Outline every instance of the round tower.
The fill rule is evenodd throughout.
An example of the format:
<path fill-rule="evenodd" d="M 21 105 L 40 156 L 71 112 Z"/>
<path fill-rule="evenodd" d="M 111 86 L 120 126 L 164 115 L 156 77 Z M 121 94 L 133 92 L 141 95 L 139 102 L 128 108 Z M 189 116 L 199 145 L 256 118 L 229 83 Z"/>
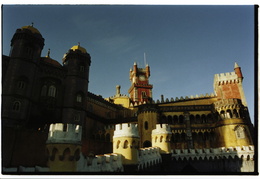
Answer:
<path fill-rule="evenodd" d="M 251 122 L 248 115 L 247 108 L 243 106 L 242 101 L 239 99 L 222 99 L 222 100 L 215 102 L 214 105 L 218 119 L 215 131 L 218 137 L 217 138 L 216 146 L 214 147 L 227 147 L 244 146 L 253 145 L 250 127 L 251 123 Z"/>
<path fill-rule="evenodd" d="M 122 162 L 126 171 L 129 169 L 129 170 L 136 169 L 138 162 L 139 154 L 138 156 L 139 144 L 139 137 L 137 124 L 128 123 L 125 123 L 121 124 L 116 124 L 113 139 L 113 153 L 117 153 L 122 155 Z"/>
<path fill-rule="evenodd" d="M 51 172 L 73 172 L 77 171 L 77 162 L 78 162 L 80 158 L 81 148 L 81 136 L 82 130 L 81 126 L 73 124 L 67 124 L 57 123 L 55 124 L 51 124 L 50 127 L 48 137 L 46 144 L 47 156 L 48 159 L 47 164 Z"/>
<path fill-rule="evenodd" d="M 41 52 L 44 46 L 44 39 L 38 30 L 33 25 L 24 26 L 16 30 L 16 31 L 11 41 L 11 46 L 8 66 L 3 80 L 3 100 L 2 119 L 10 118 L 4 122 L 10 125 L 25 125 L 31 112 L 29 109 L 35 99 L 36 94 L 35 85 L 35 77 L 38 69 L 38 65 L 40 60 Z"/>
<path fill-rule="evenodd" d="M 158 118 L 159 114 L 158 113 L 158 109 L 156 104 L 147 104 L 139 106 L 138 111 L 138 124 L 139 128 L 140 140 L 141 147 L 151 147 L 152 145 L 152 137 L 151 139 L 152 130 L 156 128 L 156 124 L 158 123 Z"/>
<path fill-rule="evenodd" d="M 171 147 L 170 142 L 172 134 L 170 126 L 167 124 L 156 124 L 156 129 L 152 130 L 152 146 L 155 147 L 159 147 L 160 149 L 160 153 L 163 154 L 167 154 L 171 153 Z"/>
<path fill-rule="evenodd" d="M 85 48 L 81 47 L 79 44 L 74 46 L 64 55 L 63 60 L 63 64 L 67 72 L 65 82 L 65 92 L 64 103 L 63 105 L 64 107 L 62 115 L 63 123 L 72 123 L 76 124 L 83 125 L 83 120 L 85 117 L 86 95 L 87 97 L 89 78 L 89 69 L 91 61 L 91 57 L 87 52 Z"/>

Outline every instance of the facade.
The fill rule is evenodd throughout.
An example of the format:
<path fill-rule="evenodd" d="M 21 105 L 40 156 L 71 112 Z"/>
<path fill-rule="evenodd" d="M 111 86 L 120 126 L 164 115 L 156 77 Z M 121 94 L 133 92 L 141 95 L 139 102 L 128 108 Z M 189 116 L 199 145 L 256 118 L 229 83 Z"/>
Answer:
<path fill-rule="evenodd" d="M 62 65 L 50 57 L 50 50 L 45 57 L 40 56 L 44 45 L 44 39 L 36 28 L 32 26 L 25 26 L 16 30 L 11 42 L 10 56 L 2 56 L 3 81 L 2 104 L 2 173 L 23 172 L 123 172 L 127 173 L 136 172 L 158 172 L 175 174 L 184 173 L 255 172 L 254 129 L 249 116 L 247 104 L 242 85 L 243 79 L 241 68 L 235 63 L 234 72 L 215 74 L 213 86 L 215 93 L 195 96 L 166 99 L 161 95 L 161 100 L 154 101 L 152 97 L 152 90 L 153 86 L 149 84 L 150 70 L 149 64 L 144 68 L 138 68 L 136 62 L 130 72 L 131 85 L 127 95 L 120 94 L 120 86 L 116 86 L 116 94 L 106 99 L 88 91 L 89 72 L 91 58 L 86 49 L 78 44 L 69 49 L 62 59 Z"/>

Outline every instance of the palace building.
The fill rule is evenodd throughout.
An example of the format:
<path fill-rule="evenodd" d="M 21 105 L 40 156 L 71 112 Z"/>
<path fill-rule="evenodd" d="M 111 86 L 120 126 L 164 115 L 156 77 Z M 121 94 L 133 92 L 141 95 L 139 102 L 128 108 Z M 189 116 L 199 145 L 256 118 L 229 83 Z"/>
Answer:
<path fill-rule="evenodd" d="M 120 85 L 116 86 L 115 95 L 105 98 L 88 91 L 89 75 L 89 69 L 91 65 L 91 57 L 87 50 L 78 44 L 69 49 L 62 59 L 62 64 L 50 57 L 50 50 L 44 58 L 41 53 L 44 46 L 44 39 L 39 31 L 31 25 L 17 29 L 11 41 L 11 48 L 9 56 L 2 55 L 2 173 L 67 172 L 95 172 L 152 173 L 156 172 L 172 174 L 189 173 L 228 173 L 255 172 L 254 129 L 250 119 L 246 99 L 242 85 L 243 77 L 241 68 L 235 63 L 233 72 L 215 74 L 213 83 L 214 93 L 205 95 L 165 99 L 162 95 L 160 100 L 154 101 L 152 95 L 153 85 L 148 82 L 151 74 L 149 64 L 144 68 L 139 68 L 135 62 L 129 73 L 131 85 L 126 96 L 120 93 Z"/>

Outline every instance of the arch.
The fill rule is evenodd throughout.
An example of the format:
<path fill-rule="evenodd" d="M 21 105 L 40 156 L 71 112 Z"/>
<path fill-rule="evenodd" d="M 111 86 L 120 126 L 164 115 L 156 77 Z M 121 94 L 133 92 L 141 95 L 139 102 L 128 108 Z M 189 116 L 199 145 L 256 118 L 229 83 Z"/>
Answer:
<path fill-rule="evenodd" d="M 149 147 L 153 146 L 152 145 L 150 141 L 146 140 L 143 144 L 143 146 L 144 148 Z"/>
<path fill-rule="evenodd" d="M 207 123 L 206 115 L 204 114 L 202 114 L 201 117 L 201 122 L 203 123 Z"/>
<path fill-rule="evenodd" d="M 190 123 L 193 124 L 195 123 L 195 117 L 192 113 L 190 116 Z"/>
<path fill-rule="evenodd" d="M 118 149 L 120 146 L 120 140 L 118 140 L 116 145 L 116 149 Z"/>
<path fill-rule="evenodd" d="M 166 116 L 164 115 L 162 115 L 162 121 L 161 119 L 162 124 L 166 124 L 168 122 L 166 120 Z"/>
<path fill-rule="evenodd" d="M 111 134 L 107 133 L 105 139 L 107 142 L 110 142 L 110 135 Z"/>
<path fill-rule="evenodd" d="M 225 111 L 223 109 L 220 113 L 220 115 L 221 119 L 225 119 Z"/>
<path fill-rule="evenodd" d="M 21 102 L 19 101 L 14 101 L 13 104 L 13 108 L 12 106 L 13 111 L 18 112 L 20 111 L 21 106 Z"/>
<path fill-rule="evenodd" d="M 156 135 L 155 139 L 155 143 L 157 143 L 158 137 Z"/>
<path fill-rule="evenodd" d="M 169 115 L 168 114 L 167 119 L 168 124 L 173 124 L 173 120 L 171 115 Z"/>
<path fill-rule="evenodd" d="M 237 126 L 235 129 L 236 136 L 238 139 L 242 139 L 245 138 L 245 128 L 241 126 Z"/>
<path fill-rule="evenodd" d="M 236 109 L 234 109 L 233 112 L 233 117 L 235 118 L 239 118 L 239 115 Z"/>
<path fill-rule="evenodd" d="M 80 92 L 76 94 L 76 102 L 80 103 L 83 102 L 83 96 L 81 92 Z"/>
<path fill-rule="evenodd" d="M 145 121 L 144 126 L 145 130 L 148 130 L 149 126 L 148 127 L 148 123 L 149 122 Z"/>
<path fill-rule="evenodd" d="M 226 112 L 227 119 L 228 118 L 232 118 L 232 113 L 230 109 L 229 108 Z"/>
<path fill-rule="evenodd" d="M 201 118 L 199 114 L 198 113 L 195 117 L 195 122 L 197 123 L 201 123 Z"/>
<path fill-rule="evenodd" d="M 184 117 L 185 116 L 181 115 L 179 117 L 179 123 L 182 124 L 184 123 Z"/>
<path fill-rule="evenodd" d="M 163 142 L 163 136 L 160 136 L 160 142 Z"/>
<path fill-rule="evenodd" d="M 174 124 L 178 124 L 178 117 L 179 116 L 175 115 L 173 117 L 173 122 Z"/>
<path fill-rule="evenodd" d="M 63 152 L 63 154 L 61 158 L 59 159 L 62 160 L 69 160 L 70 158 L 70 154 L 71 152 L 69 148 L 66 148 Z"/>
<path fill-rule="evenodd" d="M 128 140 L 125 140 L 123 146 L 124 149 L 128 148 L 129 143 Z"/>
<path fill-rule="evenodd" d="M 180 142 L 180 135 L 181 134 L 177 133 L 173 136 L 175 136 L 174 139 L 175 137 L 175 142 Z"/>
<path fill-rule="evenodd" d="M 57 148 L 53 148 L 52 151 L 50 158 L 51 161 L 54 161 L 55 159 L 56 153 L 58 152 Z"/>
<path fill-rule="evenodd" d="M 48 96 L 52 97 L 56 97 L 56 86 L 52 85 L 50 86 L 49 87 L 48 92 Z"/>
<path fill-rule="evenodd" d="M 213 116 L 210 112 L 207 116 L 207 120 L 209 123 L 213 123 Z"/>
<path fill-rule="evenodd" d="M 78 148 L 74 153 L 74 157 L 77 162 L 80 158 L 80 149 Z"/>
<path fill-rule="evenodd" d="M 46 96 L 47 94 L 47 85 L 43 85 L 41 89 L 41 96 Z"/>
<path fill-rule="evenodd" d="M 181 133 L 181 141 L 184 142 L 186 141 L 186 134 L 185 133 Z"/>

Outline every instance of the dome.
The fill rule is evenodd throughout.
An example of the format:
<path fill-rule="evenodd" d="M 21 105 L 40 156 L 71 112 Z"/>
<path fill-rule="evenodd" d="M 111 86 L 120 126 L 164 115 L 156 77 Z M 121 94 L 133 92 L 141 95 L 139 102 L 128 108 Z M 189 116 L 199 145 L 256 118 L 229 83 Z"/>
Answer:
<path fill-rule="evenodd" d="M 49 57 L 40 57 L 42 58 L 40 59 L 46 63 L 59 67 L 63 66 L 57 61 Z"/>
<path fill-rule="evenodd" d="M 83 53 L 87 53 L 86 49 L 80 46 L 80 45 L 76 45 L 74 46 L 70 49 L 74 51 L 79 50 Z"/>
<path fill-rule="evenodd" d="M 24 26 L 21 28 L 22 30 L 26 29 L 31 31 L 33 33 L 40 34 L 40 31 L 39 33 L 38 29 L 35 28 L 31 25 L 27 25 L 29 26 Z"/>

